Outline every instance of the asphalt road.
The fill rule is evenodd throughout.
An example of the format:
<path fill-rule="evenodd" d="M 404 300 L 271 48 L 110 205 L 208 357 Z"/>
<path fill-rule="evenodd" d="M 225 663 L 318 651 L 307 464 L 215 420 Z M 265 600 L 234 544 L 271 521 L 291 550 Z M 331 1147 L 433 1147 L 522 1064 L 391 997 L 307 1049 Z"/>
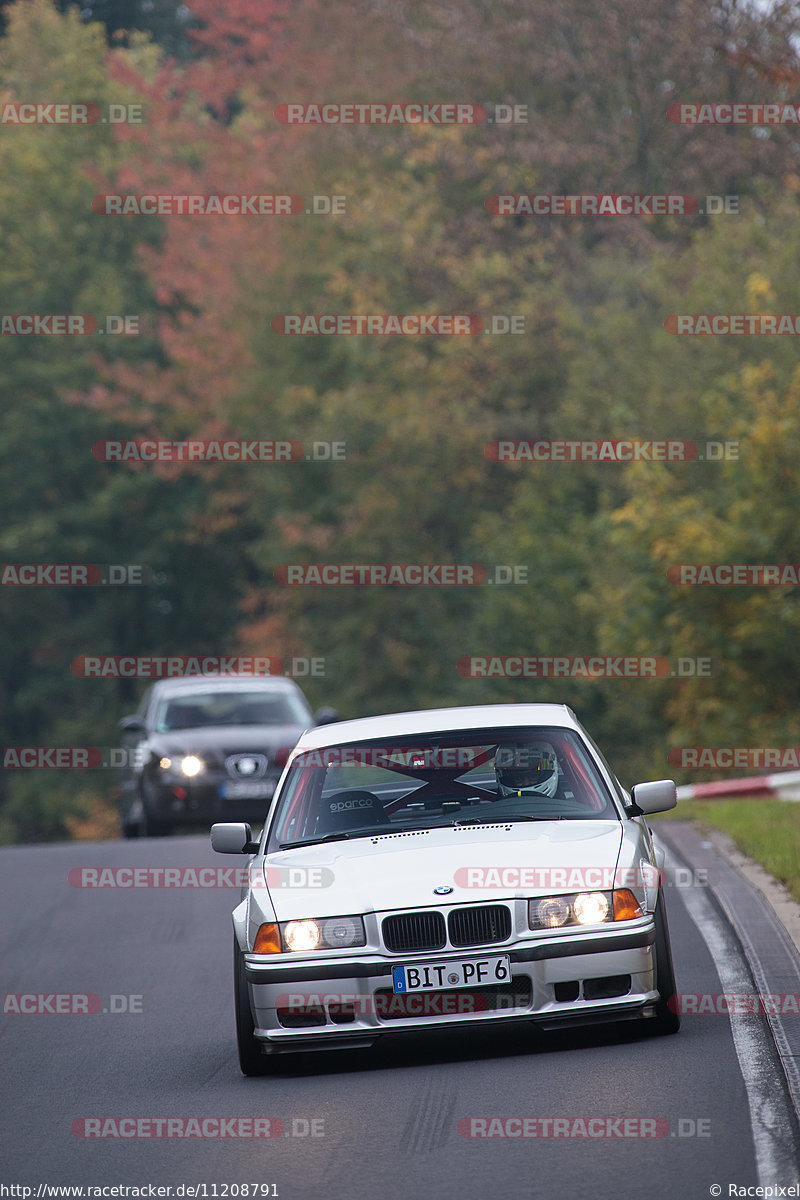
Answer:
<path fill-rule="evenodd" d="M 281 1065 L 272 1077 L 247 1080 L 239 1073 L 233 1033 L 230 912 L 240 895 L 236 889 L 91 889 L 72 886 L 68 872 L 81 867 L 237 866 L 247 860 L 212 855 L 205 837 L 4 849 L 0 853 L 4 1011 L 0 1021 L 3 1162 L 0 1185 L 41 1185 L 173 1185 L 207 1184 L 207 1196 L 225 1196 L 224 1184 L 266 1185 L 283 1200 L 383 1200 L 572 1197 L 693 1200 L 763 1183 L 757 1172 L 749 1100 L 727 1015 L 687 1015 L 677 1037 L 641 1037 L 615 1030 L 542 1036 L 521 1027 L 386 1041 L 375 1051 L 332 1054 Z M 273 1138 L 80 1137 L 83 1119 L 219 1118 L 229 1122 L 241 1118 L 280 1121 L 284 1132 Z M 464 1137 L 464 1118 L 568 1118 L 605 1118 L 620 1132 L 619 1118 L 661 1119 L 658 1137 Z M 679 992 L 714 993 L 723 991 L 708 947 L 675 887 L 667 897 Z M 101 1012 L 73 1014 L 8 1012 L 8 995 L 99 995 Z M 800 1161 L 792 1120 L 787 1120 L 780 1069 L 762 1045 L 760 1068 L 774 1074 L 774 1112 L 786 1161 Z"/>

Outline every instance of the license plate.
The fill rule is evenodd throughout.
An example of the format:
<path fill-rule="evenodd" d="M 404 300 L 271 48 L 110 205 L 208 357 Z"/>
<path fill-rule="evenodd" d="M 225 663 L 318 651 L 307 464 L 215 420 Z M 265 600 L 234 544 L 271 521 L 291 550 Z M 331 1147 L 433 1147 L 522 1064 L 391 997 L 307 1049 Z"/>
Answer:
<path fill-rule="evenodd" d="M 508 982 L 511 977 L 509 956 L 494 956 L 488 958 L 410 965 L 397 965 L 392 968 L 394 994 L 406 994 L 414 992 L 435 991 L 484 985 L 492 985 Z"/>
<path fill-rule="evenodd" d="M 271 781 L 245 781 L 227 781 L 220 784 L 220 796 L 224 799 L 270 799 L 274 793 L 275 783 Z"/>

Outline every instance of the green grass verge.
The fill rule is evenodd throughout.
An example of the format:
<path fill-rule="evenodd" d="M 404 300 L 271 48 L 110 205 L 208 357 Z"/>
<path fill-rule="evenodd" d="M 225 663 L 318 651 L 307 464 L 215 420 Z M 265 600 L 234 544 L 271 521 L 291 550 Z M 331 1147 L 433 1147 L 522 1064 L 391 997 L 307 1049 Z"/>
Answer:
<path fill-rule="evenodd" d="M 740 851 L 758 862 L 774 877 L 785 885 L 796 900 L 800 901 L 800 803 L 767 799 L 755 798 L 730 800 L 692 800 L 679 802 L 677 809 L 654 819 L 688 818 L 703 826 L 718 829 L 730 836 Z"/>

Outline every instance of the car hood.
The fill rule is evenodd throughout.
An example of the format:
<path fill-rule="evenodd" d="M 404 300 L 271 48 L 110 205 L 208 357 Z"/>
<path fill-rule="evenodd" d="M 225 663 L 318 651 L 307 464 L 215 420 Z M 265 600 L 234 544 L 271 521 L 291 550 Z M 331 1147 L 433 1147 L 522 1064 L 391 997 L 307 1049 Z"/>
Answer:
<path fill-rule="evenodd" d="M 617 820 L 517 823 L 484 827 L 461 827 L 380 835 L 277 852 L 257 861 L 262 874 L 260 885 L 269 880 L 269 892 L 278 920 L 490 901 L 519 895 L 532 896 L 567 890 L 585 890 L 579 879 L 593 878 L 591 870 L 613 879 L 622 840 L 622 824 Z M 503 886 L 504 879 L 514 878 L 514 870 L 536 868 L 541 886 Z M 506 875 L 477 876 L 469 868 L 505 870 Z M 316 886 L 300 886 L 307 876 L 298 867 L 317 870 L 309 879 Z M 435 887 L 451 886 L 450 894 L 435 895 Z M 480 878 L 487 886 L 474 886 Z M 599 875 L 594 887 L 603 886 Z"/>
<path fill-rule="evenodd" d="M 241 752 L 266 753 L 287 747 L 293 747 L 303 731 L 303 726 L 292 724 L 277 725 L 232 725 L 191 728 L 151 734 L 148 741 L 152 748 L 169 754 L 188 753 L 219 755 L 223 756 Z"/>

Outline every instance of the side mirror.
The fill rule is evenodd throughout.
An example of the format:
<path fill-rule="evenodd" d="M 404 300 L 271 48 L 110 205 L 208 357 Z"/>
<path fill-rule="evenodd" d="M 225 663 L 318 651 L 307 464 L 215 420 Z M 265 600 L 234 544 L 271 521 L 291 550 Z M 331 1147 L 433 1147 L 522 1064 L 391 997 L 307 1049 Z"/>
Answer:
<path fill-rule="evenodd" d="M 246 823 L 217 823 L 211 826 L 211 844 L 214 851 L 221 853 L 235 854 L 254 853 L 258 850 L 258 843 L 252 840 L 251 826 Z"/>
<path fill-rule="evenodd" d="M 677 789 L 673 780 L 658 780 L 635 785 L 631 790 L 632 803 L 625 808 L 626 815 L 630 817 L 657 813 L 669 810 L 675 807 L 677 803 Z"/>
<path fill-rule="evenodd" d="M 342 719 L 338 711 L 331 707 L 321 707 L 314 715 L 314 720 L 315 726 L 321 726 L 340 721 Z"/>
<path fill-rule="evenodd" d="M 119 723 L 120 730 L 124 733 L 146 735 L 147 729 L 145 721 L 139 715 L 131 715 L 123 718 Z"/>

